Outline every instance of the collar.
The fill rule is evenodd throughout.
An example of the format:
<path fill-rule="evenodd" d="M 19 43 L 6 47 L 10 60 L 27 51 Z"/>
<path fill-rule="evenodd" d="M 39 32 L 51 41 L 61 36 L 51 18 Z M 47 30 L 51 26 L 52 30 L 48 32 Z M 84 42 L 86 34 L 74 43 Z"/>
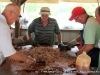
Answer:
<path fill-rule="evenodd" d="M 88 15 L 86 19 L 85 23 L 85 25 L 87 21 L 90 16 Z"/>

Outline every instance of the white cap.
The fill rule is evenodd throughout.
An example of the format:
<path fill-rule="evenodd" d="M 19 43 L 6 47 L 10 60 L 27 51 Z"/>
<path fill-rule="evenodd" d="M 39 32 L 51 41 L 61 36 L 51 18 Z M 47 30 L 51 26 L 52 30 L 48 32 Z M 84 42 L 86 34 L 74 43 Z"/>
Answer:
<path fill-rule="evenodd" d="M 48 7 L 41 7 L 39 15 L 40 14 L 46 14 L 51 15 L 50 10 Z"/>

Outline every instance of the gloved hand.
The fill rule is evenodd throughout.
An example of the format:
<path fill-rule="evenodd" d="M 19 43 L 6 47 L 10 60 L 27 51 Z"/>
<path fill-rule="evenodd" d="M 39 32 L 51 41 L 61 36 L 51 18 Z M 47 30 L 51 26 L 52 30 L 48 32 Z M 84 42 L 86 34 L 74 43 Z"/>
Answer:
<path fill-rule="evenodd" d="M 32 38 L 30 39 L 26 41 L 25 40 L 25 45 L 30 45 L 37 46 L 37 45 Z"/>
<path fill-rule="evenodd" d="M 72 50 L 68 48 L 68 45 L 64 45 L 63 43 L 59 43 L 58 46 L 58 47 L 60 50 L 61 51 L 68 50 Z"/>
<path fill-rule="evenodd" d="M 31 45 L 35 42 L 34 41 L 31 37 L 31 39 L 25 41 L 25 45 Z"/>
<path fill-rule="evenodd" d="M 58 43 L 58 47 L 60 50 L 61 51 L 66 50 L 66 48 L 64 44 L 60 43 Z"/>
<path fill-rule="evenodd" d="M 68 43 L 68 47 L 70 48 L 74 47 L 77 43 L 76 39 L 72 40 L 72 41 Z"/>
<path fill-rule="evenodd" d="M 24 45 L 24 41 L 20 39 L 16 38 L 14 38 L 14 40 L 12 42 L 13 44 L 19 46 L 23 46 Z"/>
<path fill-rule="evenodd" d="M 75 58 L 76 56 L 75 52 L 69 51 L 67 51 L 64 57 L 69 58 Z"/>

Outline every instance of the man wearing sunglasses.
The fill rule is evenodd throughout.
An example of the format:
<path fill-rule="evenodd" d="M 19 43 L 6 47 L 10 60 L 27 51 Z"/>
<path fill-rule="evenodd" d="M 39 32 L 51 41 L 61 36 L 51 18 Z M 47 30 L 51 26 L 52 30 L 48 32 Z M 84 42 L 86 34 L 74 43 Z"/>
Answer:
<path fill-rule="evenodd" d="M 83 28 L 84 27 L 81 33 L 81 36 L 80 34 L 77 40 L 77 38 L 70 42 L 70 45 L 77 42 L 79 39 L 79 37 L 81 41 L 82 39 L 83 46 L 77 53 L 77 55 L 81 54 L 83 51 L 87 52 L 87 53 L 91 58 L 91 62 L 90 66 L 93 67 L 98 67 L 99 52 L 100 51 L 98 47 L 98 43 L 100 38 L 100 32 L 99 34 L 100 30 L 100 26 L 98 22 L 97 22 L 93 16 L 88 15 L 86 11 L 83 7 L 79 6 L 77 7 L 76 7 L 72 10 L 72 14 L 70 18 L 69 19 L 70 21 L 74 20 L 79 23 L 83 24 Z"/>

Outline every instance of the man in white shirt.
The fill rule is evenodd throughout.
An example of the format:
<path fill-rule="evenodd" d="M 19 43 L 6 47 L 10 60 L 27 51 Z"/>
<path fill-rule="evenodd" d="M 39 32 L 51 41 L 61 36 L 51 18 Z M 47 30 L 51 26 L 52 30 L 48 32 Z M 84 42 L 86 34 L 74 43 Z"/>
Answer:
<path fill-rule="evenodd" d="M 23 55 L 16 51 L 12 45 L 11 35 L 10 26 L 14 21 L 17 21 L 20 14 L 20 8 L 15 4 L 12 3 L 7 5 L 2 13 L 1 15 L 0 13 L 0 52 L 1 54 L 0 55 L 2 55 L 0 58 L 1 62 L 0 60 L 0 64 L 2 64 L 3 60 L 7 57 L 14 60 L 21 61 L 22 61 L 29 64 L 35 64 L 36 62 L 36 60 L 34 58 L 28 57 L 24 55 Z"/>

